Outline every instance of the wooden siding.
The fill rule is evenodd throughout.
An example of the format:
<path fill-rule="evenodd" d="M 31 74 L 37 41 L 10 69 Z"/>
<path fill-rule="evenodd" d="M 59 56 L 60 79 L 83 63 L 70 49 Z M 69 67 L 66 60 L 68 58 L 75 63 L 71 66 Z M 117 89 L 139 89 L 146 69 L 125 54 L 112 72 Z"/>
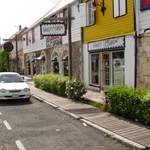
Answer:
<path fill-rule="evenodd" d="M 82 41 L 81 40 L 81 27 L 80 23 L 81 19 L 82 19 L 80 14 L 80 10 L 78 10 L 78 3 L 74 3 L 74 5 L 72 5 L 71 9 L 72 17 L 76 18 L 72 20 L 71 28 L 72 34 L 72 42 Z M 63 44 L 69 43 L 68 42 L 68 36 L 69 35 L 63 37 Z"/>
<path fill-rule="evenodd" d="M 123 16 L 115 18 L 113 16 L 113 0 L 109 0 L 111 1 L 105 1 L 105 5 L 106 9 L 104 16 L 103 15 L 101 11 L 99 6 L 96 6 L 96 24 L 92 26 L 84 28 L 84 41 L 85 43 L 93 41 L 105 39 L 115 37 L 124 35 L 128 35 L 133 34 L 134 30 L 134 12 L 133 1 L 129 0 L 127 0 L 127 14 Z M 101 1 L 99 0 L 95 1 L 99 3 Z"/>
<path fill-rule="evenodd" d="M 145 29 L 150 28 L 150 9 L 142 11 L 141 12 L 139 8 L 139 18 L 140 16 L 139 23 L 140 33 L 143 33 Z M 149 32 L 150 32 L 150 31 L 149 30 Z"/>
<path fill-rule="evenodd" d="M 36 42 L 32 43 L 32 29 L 27 32 L 29 32 L 28 35 L 28 45 L 26 45 L 26 40 L 23 41 L 24 52 L 27 53 L 37 51 L 44 49 L 46 49 L 46 39 L 41 39 L 40 30 L 40 25 L 36 26 L 38 27 L 35 27 L 34 31 L 35 35 L 35 41 Z M 82 18 L 81 19 L 80 11 L 78 9 L 78 4 L 77 2 L 73 4 L 71 8 L 72 13 L 72 17 L 76 18 L 73 20 L 72 21 L 72 25 L 71 23 L 72 27 L 71 27 L 72 29 L 72 42 L 76 42 L 81 40 L 81 27 L 80 22 Z M 62 37 L 63 44 L 67 44 L 68 42 L 68 35 Z M 26 37 L 24 34 L 23 38 L 26 39 Z M 31 38 L 31 43 L 30 41 Z"/>
<path fill-rule="evenodd" d="M 35 41 L 36 42 L 32 43 L 32 29 L 28 31 L 29 33 L 28 34 L 28 38 L 29 42 L 28 40 L 28 45 L 26 45 L 26 37 L 24 34 L 23 39 L 25 39 L 23 42 L 24 52 L 27 53 L 39 50 L 45 49 L 46 47 L 46 42 L 45 38 L 43 39 L 41 39 L 40 32 L 40 26 L 38 26 L 34 28 L 35 32 L 34 30 L 35 34 Z"/>

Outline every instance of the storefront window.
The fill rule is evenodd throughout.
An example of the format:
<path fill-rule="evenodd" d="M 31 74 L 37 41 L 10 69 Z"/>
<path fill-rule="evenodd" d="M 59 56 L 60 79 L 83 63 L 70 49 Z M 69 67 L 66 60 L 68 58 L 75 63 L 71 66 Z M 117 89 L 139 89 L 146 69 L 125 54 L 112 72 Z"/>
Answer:
<path fill-rule="evenodd" d="M 41 61 L 42 65 L 42 74 L 45 74 L 46 72 L 46 64 L 45 55 Z"/>
<path fill-rule="evenodd" d="M 95 85 L 99 85 L 99 54 L 92 54 L 91 57 L 91 83 Z"/>
<path fill-rule="evenodd" d="M 125 72 L 124 67 L 124 52 L 113 52 L 112 55 L 112 61 L 113 67 L 112 65 L 113 71 L 112 70 L 113 83 L 115 85 L 123 85 L 124 83 L 124 76 Z"/>
<path fill-rule="evenodd" d="M 36 58 L 33 57 L 31 60 L 31 65 L 32 63 L 31 67 L 32 65 L 32 74 L 34 75 L 36 72 Z"/>
<path fill-rule="evenodd" d="M 52 60 L 52 65 L 54 74 L 55 73 L 59 73 L 59 66 L 58 57 L 59 56 L 55 55 Z"/>
<path fill-rule="evenodd" d="M 69 54 L 65 53 L 63 59 L 63 66 L 64 76 L 68 76 L 69 75 L 69 71 L 68 60 L 68 55 Z"/>
<path fill-rule="evenodd" d="M 110 85 L 110 77 L 111 74 L 110 70 L 111 72 L 110 67 L 110 53 L 102 53 L 102 82 L 103 86 L 106 86 Z"/>

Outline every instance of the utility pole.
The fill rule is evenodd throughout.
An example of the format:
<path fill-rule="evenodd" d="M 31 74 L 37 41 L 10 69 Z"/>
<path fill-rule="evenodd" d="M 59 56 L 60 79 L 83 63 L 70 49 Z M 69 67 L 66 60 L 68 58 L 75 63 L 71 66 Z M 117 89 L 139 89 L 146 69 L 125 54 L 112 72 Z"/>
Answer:
<path fill-rule="evenodd" d="M 19 68 L 18 61 L 19 63 L 18 50 L 18 35 L 16 33 L 15 39 L 16 51 L 16 69 L 18 70 L 16 70 L 19 74 Z"/>

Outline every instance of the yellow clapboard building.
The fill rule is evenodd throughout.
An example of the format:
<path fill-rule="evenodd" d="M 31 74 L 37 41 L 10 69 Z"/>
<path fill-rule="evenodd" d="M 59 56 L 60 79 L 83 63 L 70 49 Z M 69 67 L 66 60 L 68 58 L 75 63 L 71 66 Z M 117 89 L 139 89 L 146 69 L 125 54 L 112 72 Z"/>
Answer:
<path fill-rule="evenodd" d="M 104 89 L 111 85 L 123 85 L 125 84 L 130 86 L 134 86 L 135 82 L 135 53 L 134 22 L 134 6 L 133 1 L 129 0 L 83 0 L 81 4 L 85 5 L 86 19 L 86 23 L 83 29 L 83 44 L 84 80 L 87 85 L 91 88 L 99 89 Z"/>

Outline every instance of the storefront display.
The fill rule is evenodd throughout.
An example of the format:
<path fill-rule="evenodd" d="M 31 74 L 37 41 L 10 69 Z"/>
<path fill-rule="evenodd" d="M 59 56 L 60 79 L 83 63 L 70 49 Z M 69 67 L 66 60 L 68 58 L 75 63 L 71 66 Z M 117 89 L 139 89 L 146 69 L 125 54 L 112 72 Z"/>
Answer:
<path fill-rule="evenodd" d="M 122 36 L 121 38 L 117 38 L 100 41 L 91 43 L 89 43 L 90 67 L 90 84 L 94 86 L 106 87 L 110 85 L 123 85 L 125 81 L 124 82 L 125 78 L 124 61 L 124 50 L 125 44 L 124 39 Z"/>

